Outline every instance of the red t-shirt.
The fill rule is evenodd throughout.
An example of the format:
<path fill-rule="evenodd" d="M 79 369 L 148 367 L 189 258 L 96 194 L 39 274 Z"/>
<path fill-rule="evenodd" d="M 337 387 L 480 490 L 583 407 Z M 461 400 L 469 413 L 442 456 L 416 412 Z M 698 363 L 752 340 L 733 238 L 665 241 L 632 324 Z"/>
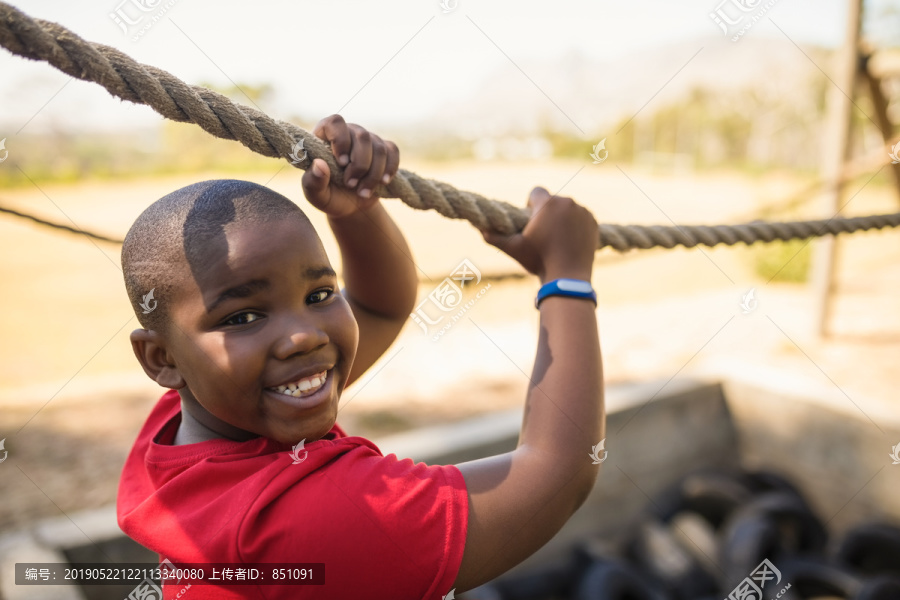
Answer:
<path fill-rule="evenodd" d="M 163 395 L 147 419 L 124 466 L 117 501 L 118 522 L 125 534 L 174 563 L 325 563 L 325 585 L 226 585 L 194 585 L 181 595 L 185 600 L 255 598 L 268 600 L 283 599 L 326 598 L 331 600 L 416 599 L 438 600 L 451 590 L 460 566 L 466 540 L 468 500 L 464 478 L 456 466 L 429 466 L 391 454 L 385 457 L 373 443 L 361 437 L 350 437 L 336 424 L 324 438 L 305 444 L 306 457 L 296 465 L 290 446 L 262 437 L 244 442 L 217 440 L 178 446 L 171 445 L 181 418 L 179 394 L 173 390 Z M 175 598 L 184 586 L 164 585 L 165 598 Z"/>

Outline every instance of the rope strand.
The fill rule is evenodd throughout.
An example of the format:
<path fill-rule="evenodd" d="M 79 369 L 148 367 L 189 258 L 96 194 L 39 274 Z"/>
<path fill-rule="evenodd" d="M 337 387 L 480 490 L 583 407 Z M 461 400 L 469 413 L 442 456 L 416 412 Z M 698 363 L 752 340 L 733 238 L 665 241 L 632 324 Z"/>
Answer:
<path fill-rule="evenodd" d="M 285 159 L 298 168 L 306 170 L 316 157 L 328 163 L 334 182 L 343 183 L 343 174 L 328 146 L 314 135 L 291 123 L 274 119 L 255 109 L 239 104 L 211 90 L 187 84 L 168 72 L 138 62 L 115 48 L 87 41 L 57 23 L 32 18 L 6 3 L 0 2 L 0 44 L 12 53 L 33 60 L 44 61 L 75 78 L 99 84 L 115 97 L 138 104 L 145 104 L 169 120 L 194 123 L 215 137 L 238 141 L 253 151 L 268 157 Z M 778 223 L 756 222 L 736 225 L 695 226 L 651 226 L 600 224 L 598 234 L 598 249 L 608 247 L 621 251 L 637 248 L 710 246 L 797 239 L 900 225 L 900 212 L 887 215 Z M 529 218 L 525 209 L 471 192 L 459 190 L 448 184 L 424 178 L 401 168 L 390 184 L 377 186 L 373 191 L 381 197 L 398 199 L 415 209 L 435 211 L 448 218 L 467 220 L 479 229 L 493 230 L 506 235 L 522 231 Z M 302 140 L 307 159 L 294 163 L 291 156 L 294 145 Z"/>
<path fill-rule="evenodd" d="M 124 240 L 109 237 L 89 231 L 79 229 L 63 224 L 52 222 L 36 216 L 3 206 L 0 206 L 0 213 L 10 214 L 33 222 L 46 227 L 62 230 L 81 235 L 97 240 L 115 244 L 122 244 Z"/>

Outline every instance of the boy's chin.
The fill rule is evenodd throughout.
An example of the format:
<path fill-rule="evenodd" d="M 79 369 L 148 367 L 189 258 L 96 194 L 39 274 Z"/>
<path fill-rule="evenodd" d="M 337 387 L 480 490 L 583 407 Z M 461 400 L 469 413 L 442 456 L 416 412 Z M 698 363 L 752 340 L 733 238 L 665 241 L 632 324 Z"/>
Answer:
<path fill-rule="evenodd" d="M 294 430 L 288 431 L 281 430 L 266 436 L 275 441 L 280 443 L 293 445 L 298 443 L 302 440 L 308 443 L 321 439 L 331 430 L 336 421 L 332 419 L 330 423 L 326 423 L 320 426 L 311 426 L 299 427 Z"/>

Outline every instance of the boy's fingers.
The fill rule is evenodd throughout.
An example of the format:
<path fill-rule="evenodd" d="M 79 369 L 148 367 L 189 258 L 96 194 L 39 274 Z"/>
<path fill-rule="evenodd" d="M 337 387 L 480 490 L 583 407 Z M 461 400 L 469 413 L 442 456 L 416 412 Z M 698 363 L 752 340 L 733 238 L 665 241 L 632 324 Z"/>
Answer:
<path fill-rule="evenodd" d="M 340 115 L 335 114 L 320 120 L 315 127 L 313 133 L 318 137 L 330 143 L 332 151 L 338 162 L 342 166 L 346 166 L 350 160 L 350 154 L 352 145 L 351 134 L 349 126 Z"/>
<path fill-rule="evenodd" d="M 382 183 L 386 184 L 390 182 L 399 170 L 400 153 L 398 147 L 392 141 L 385 140 L 386 156 L 384 175 L 382 178 Z"/>
<path fill-rule="evenodd" d="M 528 271 L 532 273 L 537 274 L 541 268 L 541 261 L 539 256 L 537 255 L 527 239 L 521 234 L 506 235 L 490 231 L 480 230 L 486 242 L 496 247 L 518 262 Z"/>
<path fill-rule="evenodd" d="M 351 133 L 350 163 L 345 170 L 344 175 L 344 183 L 349 188 L 355 188 L 364 175 L 369 171 L 372 160 L 372 135 L 365 129 L 357 125 L 351 124 L 348 127 Z"/>
<path fill-rule="evenodd" d="M 485 241 L 512 256 L 517 248 L 524 242 L 522 235 L 517 233 L 516 234 L 508 235 L 489 230 L 480 230 Z"/>
<path fill-rule="evenodd" d="M 324 200 L 329 187 L 330 177 L 330 170 L 325 160 L 318 159 L 314 159 L 310 169 L 305 172 L 302 178 L 302 186 L 306 197 L 311 200 Z"/>
<path fill-rule="evenodd" d="M 372 136 L 371 164 L 369 170 L 362 178 L 357 186 L 358 194 L 362 197 L 367 198 L 371 196 L 374 188 L 377 184 L 382 182 L 382 177 L 385 173 L 386 157 L 387 153 L 384 142 L 377 136 Z"/>

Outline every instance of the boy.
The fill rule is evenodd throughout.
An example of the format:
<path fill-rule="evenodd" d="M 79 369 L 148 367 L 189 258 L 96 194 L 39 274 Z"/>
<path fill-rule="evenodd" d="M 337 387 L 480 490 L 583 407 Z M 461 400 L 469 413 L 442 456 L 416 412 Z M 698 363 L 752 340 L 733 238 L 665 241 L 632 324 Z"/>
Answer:
<path fill-rule="evenodd" d="M 346 188 L 332 184 L 325 161 L 316 160 L 302 178 L 308 202 L 326 213 L 342 254 L 345 291 L 338 290 L 336 276 L 314 229 L 297 205 L 260 185 L 235 181 L 204 182 L 185 187 L 152 204 L 134 223 L 123 245 L 122 260 L 127 290 L 143 328 L 130 335 L 134 351 L 146 374 L 170 391 L 162 397 L 147 420 L 124 467 L 118 498 L 119 524 L 127 534 L 172 563 L 325 563 L 325 585 L 164 585 L 165 598 L 226 598 L 437 599 L 484 584 L 522 561 L 551 538 L 588 496 L 598 472 L 589 450 L 604 437 L 602 376 L 591 274 L 598 225 L 586 208 L 535 187 L 528 202 L 533 213 L 523 233 L 510 236 L 484 232 L 484 237 L 542 279 L 540 338 L 518 447 L 510 453 L 452 466 L 428 466 L 381 453 L 369 440 L 349 436 L 335 423 L 340 393 L 378 359 L 396 337 L 415 304 L 417 278 L 405 239 L 372 192 L 377 182 L 389 182 L 400 166 L 397 147 L 335 115 L 320 122 L 313 131 L 328 142 L 345 171 Z M 581 280 L 582 292 L 552 281 L 562 278 Z"/>

